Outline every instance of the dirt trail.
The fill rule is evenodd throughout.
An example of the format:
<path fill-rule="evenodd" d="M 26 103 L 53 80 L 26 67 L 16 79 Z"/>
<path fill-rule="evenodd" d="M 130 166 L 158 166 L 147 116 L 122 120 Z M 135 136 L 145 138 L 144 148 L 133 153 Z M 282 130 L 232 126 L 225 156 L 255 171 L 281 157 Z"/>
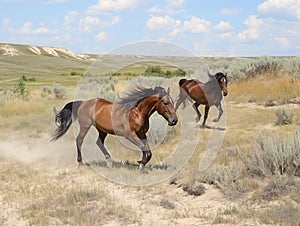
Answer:
<path fill-rule="evenodd" d="M 88 166 L 77 168 L 75 148 L 74 142 L 64 139 L 55 143 L 49 143 L 49 137 L 43 133 L 42 135 L 32 134 L 26 139 L 22 136 L 15 135 L 3 138 L 0 143 L 0 156 L 22 162 L 36 170 L 44 177 L 62 186 L 75 188 L 88 187 L 100 188 L 112 197 L 115 202 L 132 211 L 136 214 L 136 219 L 134 225 L 208 225 L 216 216 L 220 209 L 224 209 L 233 204 L 224 198 L 223 194 L 217 189 L 212 186 L 205 185 L 206 190 L 204 195 L 196 197 L 189 195 L 180 188 L 175 185 L 170 185 L 168 180 L 155 185 L 142 187 L 127 186 L 114 183 L 103 178 Z M 0 209 L 2 213 L 0 219 L 4 225 L 19 225 L 26 224 L 22 219 L 19 212 L 20 208 L 18 204 L 7 203 L 1 201 Z M 112 221 L 112 225 L 119 225 L 118 221 Z M 4 198 L 0 195 L 0 200 Z"/>

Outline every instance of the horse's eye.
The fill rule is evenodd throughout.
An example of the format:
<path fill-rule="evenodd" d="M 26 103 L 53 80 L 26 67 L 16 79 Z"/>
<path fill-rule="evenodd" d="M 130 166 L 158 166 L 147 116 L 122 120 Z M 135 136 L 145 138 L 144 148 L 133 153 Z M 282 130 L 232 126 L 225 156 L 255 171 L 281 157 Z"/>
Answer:
<path fill-rule="evenodd" d="M 165 104 L 167 107 L 168 103 L 169 102 L 164 102 L 164 106 Z"/>

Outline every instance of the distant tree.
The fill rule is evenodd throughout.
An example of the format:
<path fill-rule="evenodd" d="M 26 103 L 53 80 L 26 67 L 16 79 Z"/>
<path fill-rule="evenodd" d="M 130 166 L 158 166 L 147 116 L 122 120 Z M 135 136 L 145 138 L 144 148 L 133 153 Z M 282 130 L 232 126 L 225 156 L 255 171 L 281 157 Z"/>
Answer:
<path fill-rule="evenodd" d="M 157 65 L 150 65 L 150 67 L 149 65 L 145 71 L 145 75 L 148 76 L 160 76 L 162 72 L 161 67 Z"/>
<path fill-rule="evenodd" d="M 182 77 L 186 76 L 186 72 L 183 70 L 179 68 L 180 69 L 178 69 L 173 72 L 173 76 L 176 77 Z"/>

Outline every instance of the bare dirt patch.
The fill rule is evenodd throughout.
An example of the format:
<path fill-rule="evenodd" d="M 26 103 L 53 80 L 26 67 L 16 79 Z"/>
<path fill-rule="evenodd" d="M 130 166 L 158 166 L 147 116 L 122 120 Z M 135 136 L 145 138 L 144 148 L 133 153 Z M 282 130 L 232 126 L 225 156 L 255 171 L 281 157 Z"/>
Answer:
<path fill-rule="evenodd" d="M 180 188 L 172 185 L 167 181 L 151 186 L 139 187 L 127 186 L 113 183 L 103 178 L 97 174 L 88 166 L 77 168 L 75 148 L 74 142 L 62 139 L 60 142 L 50 143 L 48 135 L 44 134 L 37 134 L 21 135 L 14 134 L 2 138 L 0 146 L 2 185 L 1 183 L 0 207 L 1 211 L 0 218 L 1 225 L 26 225 L 32 223 L 42 224 L 47 223 L 53 223 L 61 225 L 76 223 L 87 226 L 91 221 L 85 224 L 84 220 L 93 217 L 101 210 L 106 209 L 103 221 L 98 222 L 99 225 L 122 225 L 126 224 L 133 225 L 168 225 L 172 224 L 189 225 L 209 224 L 215 217 L 219 209 L 225 208 L 231 204 L 218 189 L 211 185 L 205 185 L 205 194 L 198 196 L 189 195 Z M 75 217 L 73 211 L 74 207 L 79 216 Z M 70 208 L 64 208 L 67 202 Z M 61 211 L 70 211 L 64 215 Z M 83 220 L 79 221 L 80 214 Z M 103 204 L 107 205 L 104 209 Z M 70 218 L 64 220 L 64 217 Z"/>

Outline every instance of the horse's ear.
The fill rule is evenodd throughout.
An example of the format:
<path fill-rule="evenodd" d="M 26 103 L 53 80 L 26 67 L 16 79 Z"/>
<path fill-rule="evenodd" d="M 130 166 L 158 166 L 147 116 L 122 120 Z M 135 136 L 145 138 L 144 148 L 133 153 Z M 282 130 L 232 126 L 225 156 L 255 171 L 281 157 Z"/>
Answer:
<path fill-rule="evenodd" d="M 170 93 L 170 87 L 168 87 L 167 92 L 168 96 Z"/>

